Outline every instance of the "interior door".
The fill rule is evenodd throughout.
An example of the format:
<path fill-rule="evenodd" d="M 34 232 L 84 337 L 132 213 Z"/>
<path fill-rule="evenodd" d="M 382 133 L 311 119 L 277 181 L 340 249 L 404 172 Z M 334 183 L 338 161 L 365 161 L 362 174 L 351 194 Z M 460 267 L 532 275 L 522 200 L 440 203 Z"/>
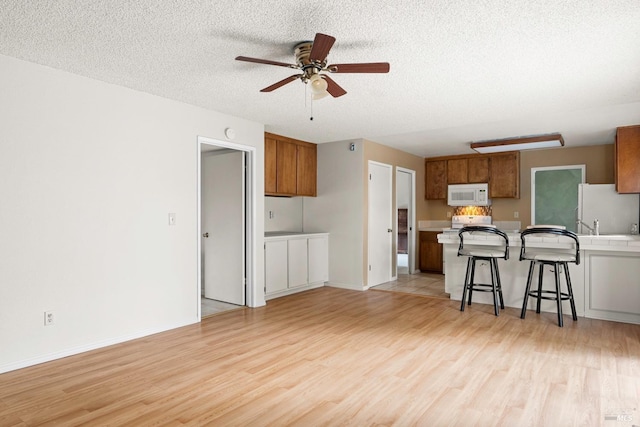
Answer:
<path fill-rule="evenodd" d="M 415 179 L 415 171 L 403 168 L 396 167 L 396 207 L 398 212 L 397 223 L 397 257 L 396 270 L 397 274 L 410 274 L 414 271 L 415 243 L 414 223 L 415 201 L 414 195 L 415 193 L 414 183 Z M 406 222 L 402 222 L 402 215 L 406 214 Z"/>
<path fill-rule="evenodd" d="M 392 167 L 389 165 L 370 161 L 368 168 L 369 175 L 368 188 L 368 259 L 369 263 L 368 274 L 368 287 L 373 286 L 390 281 L 392 277 L 392 259 L 394 255 L 392 250 L 393 226 L 392 197 Z"/>
<path fill-rule="evenodd" d="M 245 305 L 245 152 L 233 150 L 219 150 L 209 153 L 203 154 L 202 160 L 201 215 L 202 244 L 204 297 L 238 305 Z"/>

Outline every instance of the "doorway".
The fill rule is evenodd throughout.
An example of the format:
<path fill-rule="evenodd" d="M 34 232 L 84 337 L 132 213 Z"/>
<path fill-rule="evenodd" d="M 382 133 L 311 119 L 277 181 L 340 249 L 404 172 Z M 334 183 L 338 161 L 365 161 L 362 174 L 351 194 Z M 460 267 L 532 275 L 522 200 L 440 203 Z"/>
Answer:
<path fill-rule="evenodd" d="M 198 137 L 198 302 L 198 316 L 201 318 L 218 312 L 250 305 L 253 288 L 255 282 L 252 265 L 254 246 L 253 226 L 254 194 L 252 185 L 254 148 L 228 142 Z"/>
<path fill-rule="evenodd" d="M 396 253 L 396 269 L 397 275 L 404 274 L 413 274 L 415 271 L 415 202 L 415 171 L 399 167 L 396 167 L 396 207 L 397 211 L 396 232 L 397 236 Z"/>
<path fill-rule="evenodd" d="M 390 281 L 392 277 L 393 242 L 392 187 L 392 165 L 369 161 L 368 166 L 369 177 L 368 184 L 368 274 L 367 286 L 370 287 Z"/>

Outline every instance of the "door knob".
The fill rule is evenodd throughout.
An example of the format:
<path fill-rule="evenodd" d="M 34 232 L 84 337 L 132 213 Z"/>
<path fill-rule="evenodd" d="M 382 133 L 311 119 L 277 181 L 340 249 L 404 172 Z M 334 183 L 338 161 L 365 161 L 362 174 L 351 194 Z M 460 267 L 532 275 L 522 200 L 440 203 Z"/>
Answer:
<path fill-rule="evenodd" d="M 203 237 L 208 238 L 209 237 L 209 233 L 207 232 L 206 231 L 203 235 Z"/>

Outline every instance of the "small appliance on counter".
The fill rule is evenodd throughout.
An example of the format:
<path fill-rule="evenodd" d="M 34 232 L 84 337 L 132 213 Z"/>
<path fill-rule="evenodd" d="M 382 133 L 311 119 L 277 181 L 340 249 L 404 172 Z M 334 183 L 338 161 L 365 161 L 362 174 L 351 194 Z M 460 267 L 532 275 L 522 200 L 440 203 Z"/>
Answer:
<path fill-rule="evenodd" d="M 467 225 L 492 225 L 492 217 L 484 215 L 453 215 L 452 220 L 451 229 L 460 229 Z"/>

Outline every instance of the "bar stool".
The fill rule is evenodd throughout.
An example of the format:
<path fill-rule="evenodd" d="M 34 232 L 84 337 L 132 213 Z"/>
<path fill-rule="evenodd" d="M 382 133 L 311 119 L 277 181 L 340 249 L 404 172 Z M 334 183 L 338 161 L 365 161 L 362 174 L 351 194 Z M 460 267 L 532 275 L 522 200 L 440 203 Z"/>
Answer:
<path fill-rule="evenodd" d="M 522 309 L 520 318 L 525 318 L 529 295 L 537 299 L 536 313 L 540 313 L 541 299 L 555 300 L 557 304 L 558 325 L 563 328 L 562 300 L 569 300 L 571 308 L 573 320 L 577 322 L 577 318 L 574 299 L 568 267 L 568 263 L 574 263 L 578 265 L 580 261 L 579 243 L 577 235 L 561 226 L 547 225 L 543 226 L 530 226 L 521 233 L 521 244 L 520 261 L 526 260 L 530 261 L 530 265 Z M 543 270 L 546 265 L 553 267 L 555 279 L 555 289 L 543 289 Z M 557 237 L 559 247 L 544 247 L 542 237 Z M 539 265 L 538 285 L 537 290 L 531 290 L 531 284 L 535 265 Z M 560 272 L 564 268 L 567 291 L 562 293 L 560 279 Z M 532 247 L 532 243 L 537 239 L 537 244 Z"/>
<path fill-rule="evenodd" d="M 464 256 L 468 257 L 466 272 L 460 311 L 464 311 L 467 292 L 468 290 L 468 305 L 472 304 L 472 295 L 473 291 L 492 292 L 494 301 L 494 313 L 498 317 L 500 308 L 504 309 L 504 304 L 498 266 L 497 259 L 508 259 L 509 248 L 507 235 L 502 231 L 492 226 L 485 225 L 481 226 L 475 226 L 469 225 L 462 228 L 459 232 L 460 243 L 458 251 L 458 256 Z M 489 261 L 491 276 L 491 284 L 479 283 L 474 283 L 475 275 L 476 261 Z M 469 237 L 474 236 L 473 240 L 468 239 L 465 244 L 465 236 Z"/>

